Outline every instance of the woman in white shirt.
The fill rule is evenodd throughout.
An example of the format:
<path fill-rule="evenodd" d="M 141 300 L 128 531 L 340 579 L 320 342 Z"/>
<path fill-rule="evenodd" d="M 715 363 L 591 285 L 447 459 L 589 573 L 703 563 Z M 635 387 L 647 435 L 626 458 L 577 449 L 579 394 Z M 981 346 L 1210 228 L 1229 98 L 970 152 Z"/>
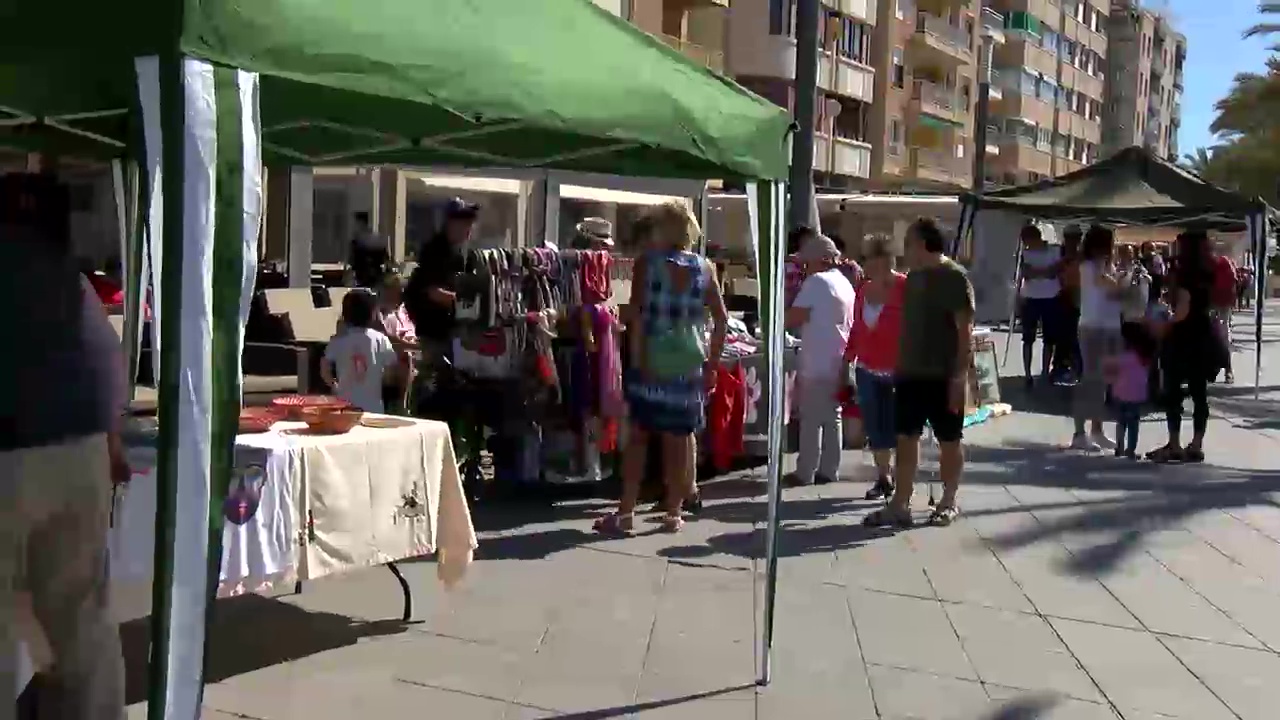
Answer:
<path fill-rule="evenodd" d="M 1080 308 L 1079 337 L 1082 361 L 1081 377 L 1074 394 L 1074 432 L 1071 444 L 1072 449 L 1094 451 L 1115 446 L 1103 431 L 1106 389 L 1103 367 L 1105 359 L 1121 351 L 1122 297 L 1126 289 L 1121 287 L 1113 259 L 1114 235 L 1111 229 L 1095 225 L 1086 232 L 1083 243 L 1079 268 L 1080 280 Z M 1090 425 L 1090 433 L 1086 435 L 1086 424 Z"/>

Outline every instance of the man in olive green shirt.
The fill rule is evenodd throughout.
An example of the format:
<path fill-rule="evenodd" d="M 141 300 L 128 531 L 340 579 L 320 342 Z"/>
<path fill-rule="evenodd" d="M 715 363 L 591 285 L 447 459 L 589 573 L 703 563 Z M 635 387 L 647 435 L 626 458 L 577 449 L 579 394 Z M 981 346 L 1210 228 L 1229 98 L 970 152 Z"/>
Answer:
<path fill-rule="evenodd" d="M 927 423 L 940 445 L 940 476 L 945 490 L 929 521 L 947 525 L 957 516 L 956 495 L 964 463 L 961 444 L 971 348 L 974 305 L 973 291 L 966 270 L 944 254 L 945 238 L 932 220 L 920 219 L 908 229 L 905 247 L 909 271 L 904 292 L 899 358 L 895 376 L 895 423 L 898 436 L 895 473 L 896 491 L 887 506 L 865 518 L 867 526 L 910 526 L 910 503 L 918 464 L 919 440 Z"/>

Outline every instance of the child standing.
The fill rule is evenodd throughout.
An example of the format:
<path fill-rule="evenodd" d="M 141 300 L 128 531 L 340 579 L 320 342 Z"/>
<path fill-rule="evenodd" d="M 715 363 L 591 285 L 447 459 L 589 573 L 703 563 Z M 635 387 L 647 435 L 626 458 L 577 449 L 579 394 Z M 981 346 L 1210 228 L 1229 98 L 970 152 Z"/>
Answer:
<path fill-rule="evenodd" d="M 1155 357 L 1155 345 L 1151 336 L 1141 324 L 1133 323 L 1122 326 L 1123 351 L 1118 355 L 1108 359 L 1106 369 L 1112 396 L 1116 407 L 1117 431 L 1115 455 L 1136 459 L 1136 451 L 1143 406 L 1148 398 L 1148 383 L 1149 369 Z"/>
<path fill-rule="evenodd" d="M 321 367 L 321 376 L 335 394 L 355 407 L 367 412 L 384 413 L 383 390 L 384 380 L 399 370 L 398 354 L 386 334 L 379 329 L 381 325 L 374 296 L 366 291 L 357 290 L 349 293 L 343 298 L 342 329 L 327 345 Z"/>

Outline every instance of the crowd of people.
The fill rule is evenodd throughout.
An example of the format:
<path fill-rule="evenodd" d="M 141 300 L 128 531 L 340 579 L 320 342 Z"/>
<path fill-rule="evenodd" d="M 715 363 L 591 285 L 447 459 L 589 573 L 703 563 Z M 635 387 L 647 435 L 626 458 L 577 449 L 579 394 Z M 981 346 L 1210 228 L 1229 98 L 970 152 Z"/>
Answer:
<path fill-rule="evenodd" d="M 939 443 L 943 494 L 928 518 L 933 524 L 950 524 L 958 515 L 957 493 L 963 466 L 962 438 L 972 345 L 974 294 L 965 268 L 945 255 L 946 240 L 934 221 L 922 218 L 911 225 L 904 240 L 904 256 L 910 272 L 898 273 L 891 238 L 871 235 L 863 243 L 864 266 L 845 260 L 836 242 L 808 228 L 799 228 L 791 237 L 795 252 L 792 258 L 802 279 L 786 310 L 786 326 L 801 337 L 796 387 L 800 442 L 796 471 L 783 478 L 787 485 L 800 486 L 836 481 L 843 444 L 840 401 L 843 397 L 855 404 L 876 469 L 876 479 L 865 497 L 886 500 L 885 506 L 864 518 L 866 525 L 904 527 L 913 523 L 910 509 L 921 437 L 927 425 Z"/>
<path fill-rule="evenodd" d="M 1117 245 L 1113 230 L 1096 224 L 1084 232 L 1077 226 L 1067 227 L 1061 248 L 1046 243 L 1038 226 L 1028 224 L 1021 230 L 1020 307 L 1024 370 L 1028 389 L 1050 384 L 1073 385 L 1073 431 L 1070 448 L 1083 451 L 1114 450 L 1116 454 L 1137 458 L 1138 419 L 1152 402 L 1165 411 L 1169 440 L 1144 456 L 1156 462 L 1198 462 L 1204 459 L 1203 445 L 1208 416 L 1207 385 L 1220 376 L 1225 383 L 1234 383 L 1231 361 L 1231 314 L 1245 303 L 1252 278 L 1216 247 L 1203 229 L 1181 232 L 1169 254 L 1146 242 L 1135 253 L 1130 245 Z M 1192 437 L 1184 446 L 1181 428 L 1185 399 L 1192 400 Z M 1104 429 L 1109 399 L 1117 423 L 1114 440 Z M 1038 376 L 1032 367 L 1037 338 L 1043 343 Z"/>

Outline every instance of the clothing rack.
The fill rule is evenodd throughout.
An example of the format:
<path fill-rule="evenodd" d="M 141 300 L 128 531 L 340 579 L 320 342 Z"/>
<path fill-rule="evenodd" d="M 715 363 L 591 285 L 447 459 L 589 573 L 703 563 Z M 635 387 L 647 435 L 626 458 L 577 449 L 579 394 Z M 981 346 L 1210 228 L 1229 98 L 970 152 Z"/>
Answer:
<path fill-rule="evenodd" d="M 453 339 L 453 368 L 461 377 L 454 387 L 477 396 L 460 403 L 468 407 L 485 406 L 494 411 L 481 423 L 474 414 L 456 422 L 460 434 L 471 435 L 461 442 L 460 462 L 473 486 L 478 478 L 479 452 L 486 446 L 498 453 L 484 440 L 489 429 L 499 440 L 533 436 L 540 445 L 548 428 L 569 428 L 578 438 L 573 444 L 581 460 L 588 437 L 603 438 L 607 447 L 615 443 L 622 404 L 620 357 L 616 340 L 619 323 L 616 308 L 610 303 L 613 257 L 608 251 L 538 248 L 534 249 L 480 249 L 468 251 L 457 284 L 456 328 Z M 541 474 L 548 463 L 535 461 L 528 472 Z M 532 479 L 524 472 L 516 472 L 521 481 Z M 616 387 L 616 401 L 611 400 L 610 388 Z"/>

